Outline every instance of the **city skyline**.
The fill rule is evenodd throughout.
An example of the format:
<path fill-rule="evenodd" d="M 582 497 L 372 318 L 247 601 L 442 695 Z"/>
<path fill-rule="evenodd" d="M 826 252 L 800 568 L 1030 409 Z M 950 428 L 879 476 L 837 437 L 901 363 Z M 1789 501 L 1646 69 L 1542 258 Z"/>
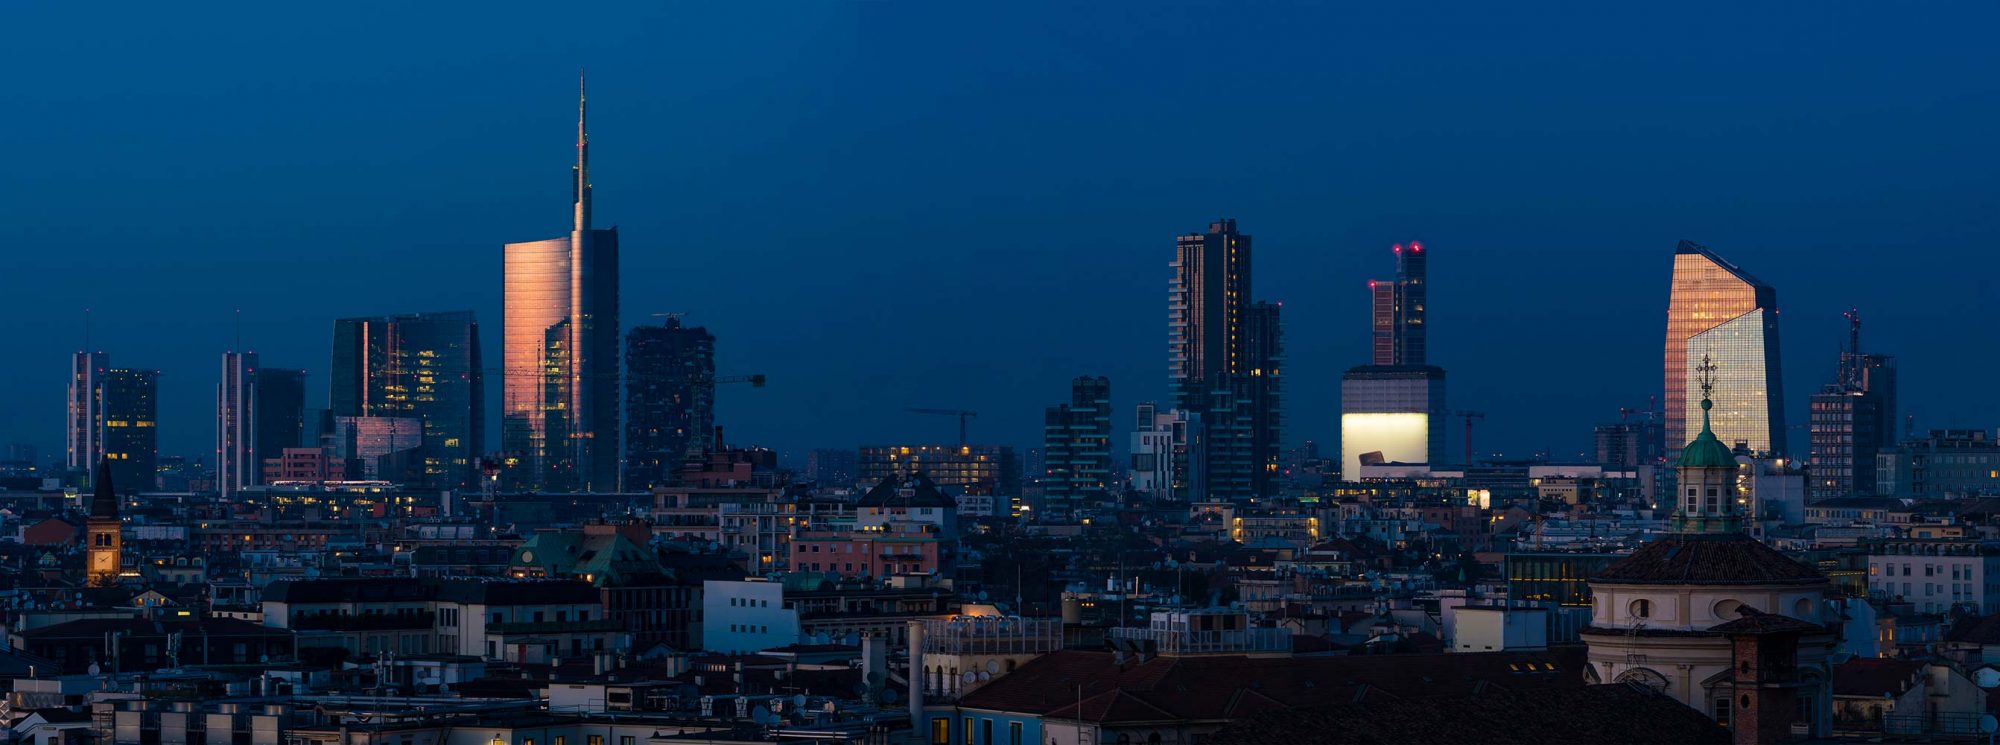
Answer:
<path fill-rule="evenodd" d="M 1377 198 L 1340 200 L 1352 186 L 1177 177 L 1178 196 L 1144 208 L 1116 200 L 1031 257 L 1064 255 L 1089 282 L 1007 270 L 1002 245 L 981 235 L 1006 222 L 975 203 L 985 193 L 959 176 L 893 160 L 893 173 L 946 176 L 943 208 L 919 216 L 911 239 L 880 244 L 865 266 L 844 269 L 780 249 L 785 233 L 747 219 L 752 180 L 735 182 L 721 199 L 668 199 L 719 173 L 712 147 L 669 149 L 644 134 L 668 121 L 661 99 L 689 95 L 641 77 L 648 67 L 545 49 L 516 66 L 453 77 L 522 114 L 484 124 L 509 155 L 450 177 L 490 179 L 505 216 L 467 210 L 472 193 L 417 209 L 357 191 L 351 204 L 305 211 L 280 198 L 246 220 L 251 244 L 298 243 L 278 220 L 334 216 L 341 240 L 297 257 L 299 267 L 247 260 L 229 249 L 203 249 L 175 259 L 213 275 L 212 262 L 232 263 L 228 294 L 135 252 L 170 247 L 186 227 L 147 228 L 110 215 L 56 241 L 69 250 L 18 259 L 34 277 L 78 271 L 96 256 L 144 271 L 112 277 L 102 297 L 55 296 L 31 286 L 9 296 L 41 323 L 19 327 L 25 364 L 0 381 L 0 438 L 59 453 L 62 378 L 56 364 L 78 348 L 84 308 L 95 308 L 94 348 L 161 370 L 161 454 L 211 456 L 215 355 L 232 347 L 233 309 L 244 309 L 245 349 L 310 373 L 309 406 L 323 405 L 327 319 L 462 306 L 499 318 L 492 246 L 552 221 L 546 193 L 530 176 L 551 163 L 549 110 L 579 62 L 599 71 L 601 138 L 620 147 L 617 215 L 639 240 L 626 247 L 627 277 L 648 276 L 649 288 L 628 281 L 627 318 L 672 309 L 734 341 L 718 371 L 770 373 L 769 390 L 723 393 L 717 415 L 741 441 L 771 444 L 803 458 L 804 449 L 882 441 L 953 441 L 947 422 L 900 414 L 902 407 L 944 405 L 981 411 L 972 440 L 1023 447 L 1035 443 L 1048 387 L 1087 372 L 1112 378 L 1118 423 L 1138 402 L 1167 400 L 1156 371 L 1156 294 L 1172 235 L 1217 213 L 1237 217 L 1259 237 L 1260 296 L 1285 299 L 1289 368 L 1286 440 L 1331 443 L 1337 407 L 1329 380 L 1363 354 L 1368 266 L 1384 245 L 1411 237 L 1449 251 L 1455 264 L 1434 276 L 1438 296 L 1472 294 L 1478 301 L 1433 310 L 1432 358 L 1453 370 L 1453 403 L 1488 411 L 1478 440 L 1517 455 L 1552 447 L 1558 457 L 1588 449 L 1590 427 L 1659 390 L 1656 334 L 1627 339 L 1571 316 L 1577 303 L 1623 327 L 1653 327 L 1665 305 L 1665 252 L 1683 238 L 1709 245 L 1785 291 L 1787 421 L 1803 424 L 1806 395 L 1828 379 L 1840 311 L 1857 306 L 1870 315 L 1872 347 L 1898 357 L 1917 427 L 1988 426 L 2000 413 L 1971 376 L 1987 349 L 1963 358 L 1951 333 L 1927 327 L 1934 293 L 1967 318 L 1991 314 L 1994 300 L 1977 291 L 1976 270 L 1937 278 L 1920 293 L 1852 270 L 1868 260 L 1972 262 L 1992 238 L 1991 193 L 1964 178 L 1985 168 L 1984 150 L 1958 150 L 1947 167 L 1928 148 L 1890 143 L 1816 186 L 1786 147 L 1749 167 L 1789 169 L 1785 181 L 1756 180 L 1782 197 L 1756 197 L 1748 187 L 1710 186 L 1700 197 L 1668 196 L 1691 174 L 1641 156 L 1610 181 L 1620 196 L 1596 201 L 1598 216 L 1568 216 L 1556 208 L 1577 195 L 1542 181 L 1525 196 L 1495 189 L 1493 160 L 1473 164 L 1441 196 L 1398 177 Z M 967 294 L 990 302 L 1027 293 L 1068 317 L 1094 318 L 1094 332 L 1054 341 L 969 314 L 948 314 L 993 341 L 992 351 L 928 348 L 894 370 L 840 363 L 840 350 L 868 344 L 856 322 L 890 323 Z M 281 160 L 288 173 L 357 176 L 466 167 L 473 150 L 434 136 L 423 150 L 390 150 L 398 165 Z M 1602 340 L 1582 370 L 1535 369 L 1541 353 L 1480 333 L 1487 322 Z M 777 307 L 689 279 L 775 261 L 798 264 L 767 286 L 791 300 Z M 831 210 L 789 187 L 775 204 L 812 232 L 840 235 L 890 218 Z M 1879 106 L 1960 114 L 1935 118 L 1979 120 L 1980 106 L 1918 76 L 1908 92 L 1883 92 Z M 149 155 L 106 172 L 102 199 L 155 195 L 174 162 Z M 74 213 L 26 193 L 10 209 L 8 245 L 22 245 Z M 380 286 L 320 308 L 296 298 L 300 276 Z M 1856 139 L 1884 125 L 1860 111 L 1803 132 L 1807 142 Z M 673 124 L 676 133 L 716 137 L 745 104 L 733 97 L 716 118 Z M 1591 147 L 1652 141 L 1674 150 L 1693 140 L 1650 131 L 1597 136 Z M 795 156 L 801 134 L 751 128 L 723 151 L 774 141 Z M 1327 143 L 1386 135 L 1376 129 L 1292 138 L 1325 165 Z M 419 125 L 438 131 L 479 118 L 478 109 L 424 110 Z M 1405 136 L 1462 150 L 1492 139 L 1453 129 Z M 1950 53 L 1926 49 L 1895 69 L 1909 75 L 1946 69 Z M 1919 205 L 1915 192 L 1870 186 L 1914 181 L 1966 190 Z M 1571 282 L 1562 303 L 1509 290 L 1533 282 Z M 754 179 L 779 184 L 800 165 L 752 159 Z M 370 125 L 322 145 L 349 155 L 372 146 Z M 1254 168 L 1271 168 L 1273 152 L 1227 141 L 1217 141 Z M 1048 207 L 1068 197 L 1067 187 L 1026 191 L 1019 206 Z M 411 278 L 381 276 L 372 265 L 391 256 L 408 260 Z M 1537 141 L 1492 153 L 1586 153 Z M 1308 105 L 1305 97 L 1266 90 L 1260 107 Z M 1750 108 L 1750 120 L 1774 128 L 1787 121 L 1779 108 Z M 282 107 L 256 121 L 282 131 L 300 111 Z M 59 148 L 90 163 L 129 151 Z M 171 326 L 134 299 L 180 307 Z M 1077 176 L 1117 160 L 1077 160 L 1058 172 Z M 1012 173 L 982 158 L 961 169 L 969 175 Z M 450 276 L 450 287 L 427 295 L 408 283 Z M 31 176 L 57 173 L 34 153 L 22 165 Z M 370 99 L 343 88 L 324 92 L 355 107 Z M 1768 144 L 1772 134 L 1752 128 L 1737 147 Z M 1829 53 L 1832 40 L 1792 39 L 1810 52 Z M 208 91 L 253 84 L 256 77 L 208 82 Z M 455 236 L 411 229 L 411 220 L 445 225 Z M 919 79 L 892 77 L 906 93 L 924 93 Z M 953 245 L 950 262 L 923 250 Z M 1859 204 L 1884 217 L 1841 214 Z M 1365 101 L 1395 100 L 1364 85 Z M 622 61 L 662 61 L 627 50 Z M 1712 139 L 1736 130 L 1696 128 Z M 1024 308 L 1026 327 L 1046 321 Z M 1913 159 L 1928 170 L 1886 164 Z M 28 95 L 54 95 L 37 82 Z"/>

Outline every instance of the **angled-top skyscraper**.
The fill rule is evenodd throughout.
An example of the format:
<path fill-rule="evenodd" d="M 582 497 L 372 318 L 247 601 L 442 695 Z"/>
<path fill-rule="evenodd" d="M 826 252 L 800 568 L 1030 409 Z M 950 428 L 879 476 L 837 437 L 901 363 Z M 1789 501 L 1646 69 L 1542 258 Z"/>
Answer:
<path fill-rule="evenodd" d="M 1713 358 L 1717 370 L 1713 383 L 1711 419 L 1713 434 L 1728 446 L 1743 441 L 1754 451 L 1787 453 L 1779 357 L 1776 290 L 1699 244 L 1683 240 L 1675 251 L 1664 352 L 1665 404 L 1665 439 L 1672 444 L 1690 440 L 1688 423 L 1700 418 L 1695 371 L 1703 357 Z"/>
<path fill-rule="evenodd" d="M 576 162 L 573 175 L 572 229 L 569 236 L 504 246 L 504 298 L 502 447 L 511 460 L 509 487 L 555 491 L 611 491 L 618 488 L 619 434 L 619 398 L 618 237 L 616 229 L 592 228 L 585 101 L 580 79 Z"/>

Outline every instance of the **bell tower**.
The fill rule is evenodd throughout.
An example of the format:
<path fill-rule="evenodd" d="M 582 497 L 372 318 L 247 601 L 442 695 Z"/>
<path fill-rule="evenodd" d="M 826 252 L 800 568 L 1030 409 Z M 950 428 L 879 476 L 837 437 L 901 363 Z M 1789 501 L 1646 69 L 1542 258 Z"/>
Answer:
<path fill-rule="evenodd" d="M 1736 533 L 1742 531 L 1744 514 L 1737 484 L 1738 464 L 1732 451 L 1714 435 L 1710 423 L 1712 376 L 1716 366 L 1706 356 L 1698 369 L 1701 376 L 1703 394 L 1701 431 L 1683 450 L 1677 466 L 1679 497 L 1670 527 L 1676 533 Z"/>
<path fill-rule="evenodd" d="M 100 461 L 86 526 L 87 554 L 86 572 L 88 584 L 93 587 L 103 587 L 113 585 L 120 575 L 122 562 L 122 521 L 119 515 L 119 500 L 116 495 L 107 458 Z"/>

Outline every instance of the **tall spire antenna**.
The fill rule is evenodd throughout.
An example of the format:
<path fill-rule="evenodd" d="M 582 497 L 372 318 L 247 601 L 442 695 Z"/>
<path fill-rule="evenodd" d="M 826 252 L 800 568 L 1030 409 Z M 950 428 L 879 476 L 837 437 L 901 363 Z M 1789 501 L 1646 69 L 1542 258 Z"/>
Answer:
<path fill-rule="evenodd" d="M 577 133 L 577 163 L 575 167 L 574 230 L 580 232 L 588 231 L 590 227 L 590 183 L 588 173 L 588 155 L 586 79 L 584 71 L 579 69 L 579 103 Z"/>
<path fill-rule="evenodd" d="M 237 351 L 242 351 L 241 332 L 241 308 L 234 310 L 234 349 Z"/>

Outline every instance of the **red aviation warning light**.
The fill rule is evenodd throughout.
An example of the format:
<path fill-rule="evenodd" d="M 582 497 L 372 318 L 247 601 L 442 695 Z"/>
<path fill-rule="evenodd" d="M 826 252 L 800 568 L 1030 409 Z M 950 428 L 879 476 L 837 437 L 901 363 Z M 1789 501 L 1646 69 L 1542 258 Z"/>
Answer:
<path fill-rule="evenodd" d="M 1419 253 L 1422 251 L 1422 247 L 1420 243 L 1413 240 L 1410 246 L 1412 253 Z"/>

